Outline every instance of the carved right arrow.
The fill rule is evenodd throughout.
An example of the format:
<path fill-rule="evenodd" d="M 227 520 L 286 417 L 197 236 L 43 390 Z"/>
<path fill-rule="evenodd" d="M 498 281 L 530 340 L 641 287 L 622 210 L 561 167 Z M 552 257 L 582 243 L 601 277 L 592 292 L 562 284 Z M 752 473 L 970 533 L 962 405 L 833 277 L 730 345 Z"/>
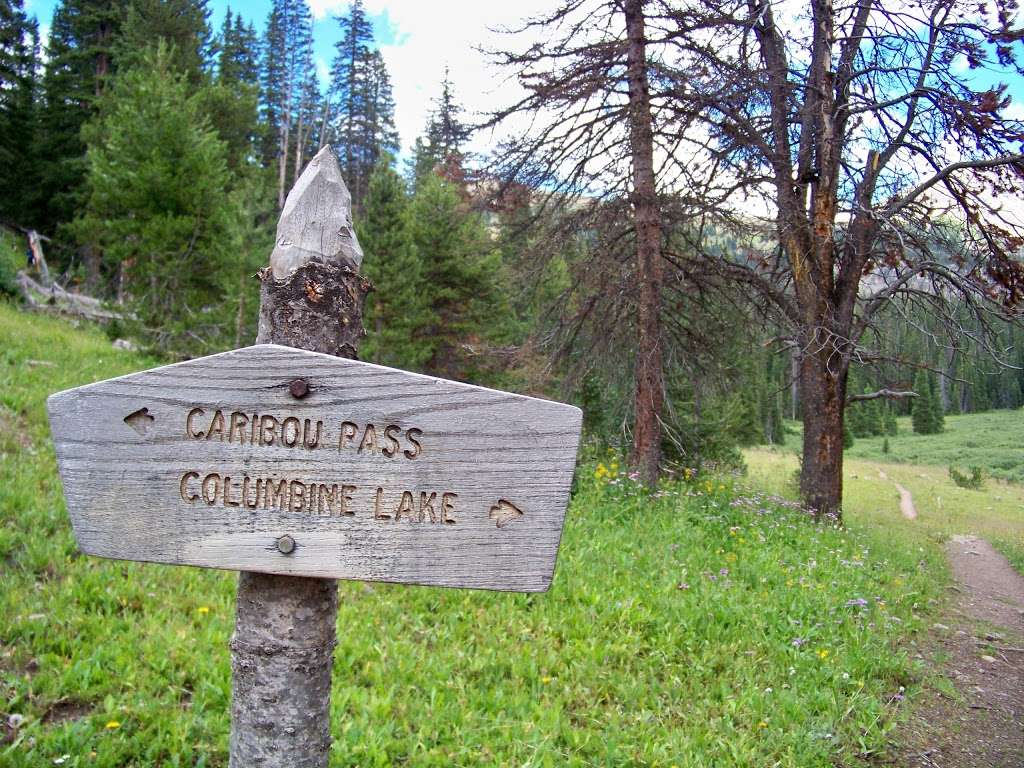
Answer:
<path fill-rule="evenodd" d="M 496 527 L 500 528 L 509 522 L 517 519 L 523 516 L 523 512 L 513 504 L 504 499 L 500 499 L 497 504 L 491 507 L 489 511 L 489 518 L 495 521 Z"/>

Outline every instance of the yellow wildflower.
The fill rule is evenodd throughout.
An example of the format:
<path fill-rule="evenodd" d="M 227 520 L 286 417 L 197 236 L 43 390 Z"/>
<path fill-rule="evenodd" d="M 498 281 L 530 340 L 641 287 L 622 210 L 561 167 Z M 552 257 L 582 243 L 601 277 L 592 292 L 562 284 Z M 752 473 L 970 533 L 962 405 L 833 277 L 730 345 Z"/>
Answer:
<path fill-rule="evenodd" d="M 109 730 L 113 730 L 119 728 L 121 725 L 121 723 L 115 720 L 111 720 L 106 723 L 105 728 Z"/>
<path fill-rule="evenodd" d="M 208 614 L 210 610 L 208 606 L 200 606 L 198 609 L 198 613 L 203 614 Z"/>
<path fill-rule="evenodd" d="M 767 728 L 768 726 L 767 722 L 763 721 L 759 721 L 757 728 Z"/>
<path fill-rule="evenodd" d="M 819 649 L 817 653 L 818 657 L 823 660 L 827 659 L 830 653 L 829 649 Z"/>

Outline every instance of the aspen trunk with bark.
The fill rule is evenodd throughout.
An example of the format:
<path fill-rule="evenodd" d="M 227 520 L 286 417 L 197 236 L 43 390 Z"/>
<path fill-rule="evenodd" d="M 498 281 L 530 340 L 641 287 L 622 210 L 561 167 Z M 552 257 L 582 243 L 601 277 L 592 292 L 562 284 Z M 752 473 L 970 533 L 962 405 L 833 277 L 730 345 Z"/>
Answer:
<path fill-rule="evenodd" d="M 661 251 L 661 223 L 655 181 L 651 106 L 648 79 L 643 0 L 627 0 L 624 6 L 627 37 L 627 76 L 629 99 L 630 141 L 633 171 L 633 189 L 632 200 L 636 231 L 638 292 L 637 343 L 634 382 L 634 430 L 631 462 L 645 484 L 652 485 L 657 481 L 661 457 L 661 415 L 664 403 L 663 357 L 661 333 L 661 305 L 664 268 Z"/>
<path fill-rule="evenodd" d="M 233 768 L 324 768 L 328 763 L 330 744 L 330 693 L 337 601 L 335 580 L 242 572 L 238 584 L 235 632 L 232 639 L 232 724 L 229 765 Z M 260 273 L 262 283 L 258 343 L 275 343 L 354 359 L 362 332 L 361 308 L 369 284 L 357 274 L 362 255 L 352 230 L 351 200 L 330 147 L 320 151 L 297 181 L 284 206 L 271 265 Z"/>

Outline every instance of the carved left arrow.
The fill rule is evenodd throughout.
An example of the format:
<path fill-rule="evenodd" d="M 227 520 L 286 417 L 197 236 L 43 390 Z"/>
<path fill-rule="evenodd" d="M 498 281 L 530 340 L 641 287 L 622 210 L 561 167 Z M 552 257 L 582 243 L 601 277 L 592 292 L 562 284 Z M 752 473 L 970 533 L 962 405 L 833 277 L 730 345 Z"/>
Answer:
<path fill-rule="evenodd" d="M 523 512 L 513 504 L 504 499 L 500 499 L 497 504 L 491 507 L 489 511 L 489 518 L 495 521 L 496 527 L 501 528 L 506 524 L 523 516 Z"/>
<path fill-rule="evenodd" d="M 156 419 L 148 413 L 148 408 L 144 407 L 124 417 L 124 422 L 138 433 L 143 436 L 147 434 L 149 428 Z"/>

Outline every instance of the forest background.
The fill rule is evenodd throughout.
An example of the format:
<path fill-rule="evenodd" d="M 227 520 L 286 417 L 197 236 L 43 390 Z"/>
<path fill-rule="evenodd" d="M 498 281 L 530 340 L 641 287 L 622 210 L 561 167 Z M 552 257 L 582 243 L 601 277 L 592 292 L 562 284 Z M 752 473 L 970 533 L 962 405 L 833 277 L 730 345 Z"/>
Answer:
<path fill-rule="evenodd" d="M 205 0 L 65 0 L 56 6 L 45 42 L 22 0 L 0 0 L 0 221 L 11 231 L 36 230 L 48 237 L 47 258 L 59 281 L 110 301 L 122 316 L 106 327 L 111 338 L 128 337 L 164 359 L 192 357 L 250 343 L 255 336 L 259 268 L 265 265 L 286 193 L 306 162 L 326 143 L 335 148 L 354 203 L 355 227 L 365 252 L 363 270 L 376 286 L 367 303 L 363 360 L 570 401 L 583 406 L 590 445 L 629 451 L 639 419 L 649 354 L 634 341 L 647 286 L 656 286 L 659 401 L 650 415 L 656 425 L 657 464 L 679 474 L 705 465 L 740 466 L 739 446 L 783 442 L 804 410 L 800 365 L 809 353 L 777 313 L 730 275 L 784 249 L 763 216 L 738 216 L 706 195 L 702 207 L 660 188 L 660 239 L 673 270 L 653 280 L 638 249 L 637 184 L 625 173 L 621 187 L 574 176 L 570 158 L 520 154 L 522 145 L 500 133 L 524 102 L 484 115 L 468 113 L 450 76 L 433 85 L 434 97 L 420 137 L 403 150 L 396 127 L 394 91 L 371 19 L 360 0 L 334 19 L 336 42 L 327 72 L 316 64 L 313 15 L 305 0 L 274 0 L 264 20 L 228 11 L 215 29 Z M 872 315 L 844 386 L 843 442 L 882 435 L 899 440 L 895 417 L 913 412 L 915 432 L 941 432 L 943 415 L 1024 405 L 1024 332 L 1016 324 L 1016 273 L 980 272 L 993 309 L 980 311 L 974 294 L 914 284 L 903 296 L 887 287 L 880 258 L 864 268 L 863 281 L 882 280 L 888 310 Z M 941 270 L 974 280 L 951 240 L 966 248 L 968 234 L 945 220 L 930 243 Z M 633 84 L 628 56 L 628 4 L 615 61 L 601 71 L 612 94 Z M 653 32 L 639 63 L 656 96 L 671 92 L 672 73 L 653 51 Z M 984 88 L 995 104 L 969 103 L 965 111 L 991 116 L 1017 108 L 1006 85 Z M 512 43 L 492 58 L 530 88 L 529 63 Z M 1015 63 L 999 46 L 1019 44 L 1019 34 L 972 54 L 1000 60 L 1012 83 L 1020 83 Z M 532 90 L 553 104 L 568 98 L 553 78 Z M 0 290 L 17 295 L 13 264 L 0 264 Z M 567 22 L 572 3 L 550 13 L 545 29 Z M 1001 138 L 1016 150 L 1021 138 L 1019 122 Z M 615 118 L 635 128 L 633 100 Z M 635 161 L 636 134 L 626 142 Z M 1020 160 L 1007 161 L 1020 180 Z"/>

